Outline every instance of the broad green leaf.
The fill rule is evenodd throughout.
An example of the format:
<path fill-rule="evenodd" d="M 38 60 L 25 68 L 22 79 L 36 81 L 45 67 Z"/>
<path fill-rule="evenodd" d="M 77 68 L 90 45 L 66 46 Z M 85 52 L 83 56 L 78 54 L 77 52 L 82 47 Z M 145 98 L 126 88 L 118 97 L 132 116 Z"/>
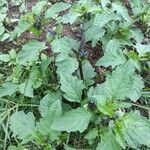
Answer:
<path fill-rule="evenodd" d="M 79 47 L 79 41 L 73 39 L 68 37 L 62 37 L 64 38 L 56 39 L 50 44 L 52 44 L 52 48 L 53 52 L 57 53 L 61 53 L 57 56 L 56 61 L 58 61 L 56 62 L 61 61 L 65 59 L 68 58 L 70 53 L 72 54 L 72 51 L 70 50 L 78 51 Z"/>
<path fill-rule="evenodd" d="M 118 122 L 117 123 L 119 126 L 120 127 L 116 126 L 116 134 L 118 139 L 124 139 L 127 143 L 128 146 L 133 148 L 136 149 L 141 145 L 145 145 L 149 147 L 150 147 L 150 121 L 147 119 L 141 116 L 139 115 L 141 114 L 132 113 L 128 113 L 130 114 L 127 114 Z"/>
<path fill-rule="evenodd" d="M 13 69 L 12 76 L 13 80 L 15 83 L 19 83 L 20 78 L 22 71 L 23 67 L 22 66 L 17 64 Z"/>
<path fill-rule="evenodd" d="M 20 146 L 15 147 L 17 146 L 9 146 L 7 150 L 28 150 L 22 146 L 18 145 Z"/>
<path fill-rule="evenodd" d="M 104 29 L 99 27 L 100 26 L 92 26 L 86 30 L 85 33 L 86 41 L 92 41 L 92 46 L 95 47 L 97 43 L 100 39 L 105 33 L 105 30 Z"/>
<path fill-rule="evenodd" d="M 32 82 L 31 80 L 26 80 L 25 82 L 19 85 L 19 92 L 24 95 L 28 97 L 34 97 L 33 91 Z"/>
<path fill-rule="evenodd" d="M 111 150 L 121 150 L 121 148 L 119 144 L 116 140 L 114 135 L 112 131 L 108 131 L 107 134 L 106 132 L 102 139 L 101 143 L 99 143 L 97 148 L 95 149 L 98 150 L 108 150 L 106 149 Z"/>
<path fill-rule="evenodd" d="M 3 22 L 6 16 L 6 14 L 1 14 L 0 12 L 0 22 Z"/>
<path fill-rule="evenodd" d="M 118 109 L 117 104 L 110 99 L 106 99 L 106 97 L 101 95 L 99 96 L 98 94 L 97 96 L 93 96 L 93 97 L 96 101 L 97 103 L 97 107 L 100 111 L 101 112 L 106 115 L 111 116 L 109 117 L 113 117 L 115 110 L 117 110 Z"/>
<path fill-rule="evenodd" d="M 107 6 L 110 2 L 110 0 L 101 0 L 101 5 L 103 9 L 107 8 Z"/>
<path fill-rule="evenodd" d="M 129 61 L 119 66 L 112 72 L 112 74 L 107 76 L 106 79 L 105 83 L 98 85 L 94 91 L 93 95 L 103 95 L 106 99 L 110 99 L 123 100 L 126 98 L 130 98 L 131 100 L 135 102 L 136 101 L 139 99 L 142 93 L 142 89 L 144 88 L 144 85 L 141 77 L 140 76 L 135 74 L 135 68 L 132 64 L 132 61 Z"/>
<path fill-rule="evenodd" d="M 83 82 L 76 77 L 71 75 L 68 75 L 64 73 L 62 74 L 61 75 L 60 80 L 61 86 L 61 90 L 65 93 L 64 96 L 68 101 L 73 102 L 78 102 L 80 103 L 82 99 L 82 90 L 84 89 L 84 85 Z"/>
<path fill-rule="evenodd" d="M 51 127 L 53 130 L 62 131 L 73 132 L 78 131 L 82 133 L 88 126 L 90 120 L 92 115 L 90 115 L 92 114 L 85 109 L 83 108 L 77 108 L 79 109 L 75 109 L 71 111 L 65 113 L 62 117 L 56 118 L 53 122 Z"/>
<path fill-rule="evenodd" d="M 96 75 L 96 74 L 95 70 L 89 62 L 88 59 L 87 61 L 83 61 L 82 63 L 82 67 L 84 78 L 84 82 L 86 86 L 92 86 L 90 85 L 94 84 L 94 80 L 93 79 Z"/>
<path fill-rule="evenodd" d="M 135 47 L 140 56 L 144 56 L 146 53 L 150 53 L 150 44 L 146 45 L 145 45 L 138 43 L 137 43 Z"/>
<path fill-rule="evenodd" d="M 4 33 L 1 38 L 0 40 L 3 41 L 4 41 L 10 37 L 10 34 L 6 33 Z"/>
<path fill-rule="evenodd" d="M 45 14 L 45 18 L 52 18 L 55 14 L 67 9 L 70 7 L 71 7 L 71 5 L 67 3 L 61 2 L 57 3 L 56 3 L 49 8 L 46 12 Z"/>
<path fill-rule="evenodd" d="M 7 62 L 11 61 L 10 60 L 10 56 L 7 54 L 0 54 L 0 61 Z"/>
<path fill-rule="evenodd" d="M 11 37 L 10 35 L 11 40 L 12 40 L 17 37 L 21 36 L 21 34 L 30 28 L 31 24 L 22 17 L 19 21 L 17 26 L 15 28 L 11 33 Z"/>
<path fill-rule="evenodd" d="M 140 98 L 142 94 L 142 90 L 144 87 L 144 82 L 141 76 L 139 76 L 136 74 L 132 75 L 134 76 L 133 79 L 132 86 L 130 90 L 127 95 L 127 97 L 128 97 L 133 101 L 135 102 L 136 101 Z"/>
<path fill-rule="evenodd" d="M 84 138 L 87 140 L 88 140 L 89 144 L 93 144 L 94 140 L 98 137 L 98 132 L 97 128 L 92 128 L 94 129 L 90 130 L 89 131 L 85 136 Z"/>
<path fill-rule="evenodd" d="M 53 141 L 54 140 L 58 139 L 59 133 L 55 131 L 54 132 L 51 128 L 51 125 L 54 119 L 62 115 L 62 113 L 61 98 L 60 93 L 53 93 L 51 92 L 45 96 L 40 102 L 39 110 L 42 116 L 42 117 L 39 122 L 38 122 L 36 127 L 37 131 L 41 133 L 43 135 L 49 135 L 51 140 Z"/>
<path fill-rule="evenodd" d="M 56 112 L 58 116 L 61 115 L 62 111 L 61 106 L 61 98 L 60 93 L 53 93 L 51 92 L 49 93 L 45 96 L 43 98 L 40 102 L 39 110 L 42 116 L 43 117 L 44 117 L 48 114 L 53 115 L 53 111 L 58 111 Z M 52 112 L 52 114 L 49 113 Z M 58 110 L 57 108 L 58 106 Z"/>
<path fill-rule="evenodd" d="M 18 60 L 20 64 L 25 65 L 28 63 L 26 62 L 35 61 L 37 60 L 39 56 L 39 52 L 40 52 L 48 47 L 45 46 L 45 42 L 40 42 L 36 40 L 32 40 L 30 41 L 24 45 L 23 45 L 22 49 L 19 53 L 18 56 Z"/>
<path fill-rule="evenodd" d="M 96 65 L 101 66 L 107 67 L 111 65 L 112 67 L 113 68 L 114 68 L 119 65 L 124 63 L 126 60 L 125 56 L 120 47 L 120 45 L 118 41 L 116 40 L 113 40 L 109 41 L 109 42 L 106 47 L 106 51 L 104 52 L 104 56 L 98 60 L 98 63 L 97 61 Z"/>
<path fill-rule="evenodd" d="M 53 52 L 57 53 L 62 52 L 67 53 L 71 50 L 70 43 L 67 37 L 62 37 L 64 38 L 56 39 L 50 44 L 52 44 L 52 48 Z"/>
<path fill-rule="evenodd" d="M 137 43 L 141 43 L 144 39 L 144 34 L 143 33 L 140 29 L 136 28 L 131 30 L 133 37 L 137 42 Z"/>
<path fill-rule="evenodd" d="M 10 57 L 13 61 L 14 60 L 17 58 L 17 54 L 15 49 L 11 49 L 9 52 Z"/>
<path fill-rule="evenodd" d="M 96 100 L 97 103 L 96 103 L 98 110 L 104 114 L 109 116 L 112 117 L 114 116 L 116 111 L 119 109 L 129 108 L 133 105 L 130 103 L 128 103 L 120 101 L 113 101 L 113 100 L 106 97 L 107 96 L 100 95 L 96 95 L 92 97 Z"/>
<path fill-rule="evenodd" d="M 18 89 L 18 85 L 11 82 L 7 82 L 3 84 L 4 85 L 0 87 L 0 97 L 6 96 L 10 96 L 15 93 Z"/>
<path fill-rule="evenodd" d="M 48 119 L 51 117 L 52 117 L 53 120 L 55 116 L 54 112 L 53 114 L 52 112 L 51 116 L 46 116 L 46 117 L 40 119 L 39 122 L 36 123 L 36 131 L 42 135 L 43 137 L 47 137 L 48 136 L 51 141 L 54 141 L 59 139 L 60 133 L 60 132 L 52 130 L 51 128 L 51 124 L 52 124 L 51 120 Z"/>
<path fill-rule="evenodd" d="M 49 65 L 51 62 L 53 58 L 45 58 L 47 59 L 43 59 L 40 64 L 39 69 L 41 73 L 43 78 L 47 77 L 47 73 L 49 72 Z"/>
<path fill-rule="evenodd" d="M 60 74 L 66 72 L 67 72 L 68 75 L 70 75 L 75 71 L 78 69 L 79 65 L 78 60 L 77 62 L 76 58 L 70 57 L 68 56 L 67 58 L 63 60 L 57 61 L 57 57 L 56 59 L 57 73 Z"/>
<path fill-rule="evenodd" d="M 43 0 L 45 1 L 39 1 L 36 5 L 32 7 L 32 12 L 36 15 L 40 15 L 40 14 L 43 10 L 47 3 L 47 0 Z"/>
<path fill-rule="evenodd" d="M 60 53 L 57 57 L 57 61 L 61 61 L 67 58 L 69 53 L 70 52 L 72 48 L 71 49 L 71 44 L 68 37 L 62 37 L 64 38 L 56 39 L 51 43 L 52 47 L 52 51 L 55 53 Z"/>
<path fill-rule="evenodd" d="M 132 8 L 133 13 L 134 15 L 138 15 L 144 11 L 142 11 L 143 9 L 143 1 L 139 0 L 131 0 L 129 1 Z"/>
<path fill-rule="evenodd" d="M 18 139 L 25 140 L 29 138 L 33 133 L 35 125 L 35 119 L 33 113 L 30 112 L 26 114 L 22 111 L 19 111 L 15 112 L 15 113 L 11 115 L 10 120 L 10 129 L 11 129 L 13 133 L 13 137 L 17 137 Z"/>
<path fill-rule="evenodd" d="M 108 82 L 106 84 L 106 89 L 110 87 L 110 85 L 112 89 L 111 90 L 113 93 L 113 97 L 116 97 L 118 99 L 122 99 L 129 98 L 133 101 L 135 102 L 136 101 L 140 98 L 142 90 L 144 87 L 144 83 L 141 77 L 137 75 L 134 73 L 135 69 L 132 65 L 132 60 L 130 63 L 130 61 L 119 67 L 114 71 L 113 70 L 112 75 L 107 77 Z"/>
<path fill-rule="evenodd" d="M 49 139 L 52 141 L 58 140 L 60 135 L 60 132 L 52 130 L 51 127 L 52 122 L 49 120 L 49 117 L 43 117 L 45 118 L 41 118 L 39 121 L 39 122 L 36 123 L 36 131 L 40 133 L 41 135 L 47 137 L 45 136 L 49 136 Z M 54 117 L 52 115 L 53 120 L 54 119 L 55 115 Z"/>
<path fill-rule="evenodd" d="M 30 75 L 30 79 L 32 83 L 33 88 L 35 89 L 39 88 L 42 84 L 43 80 L 42 75 L 39 68 L 37 66 L 33 66 L 33 68 L 31 70 Z"/>
<path fill-rule="evenodd" d="M 95 26 L 99 26 L 99 28 L 101 28 L 105 26 L 105 24 L 106 24 L 111 21 L 114 20 L 118 19 L 116 15 L 112 12 L 106 11 L 105 11 L 101 13 L 97 13 L 94 20 L 94 24 Z"/>
<path fill-rule="evenodd" d="M 93 2 L 93 5 L 92 2 L 90 7 L 89 5 L 89 11 L 91 14 L 95 14 L 99 12 L 102 12 L 102 8 L 97 5 L 96 6 Z"/>
<path fill-rule="evenodd" d="M 2 36 L 2 35 L 5 31 L 5 30 L 4 26 L 0 26 L 0 36 Z"/>
<path fill-rule="evenodd" d="M 119 99 L 123 99 L 123 97 L 129 98 L 133 101 L 135 102 L 136 101 L 140 98 L 142 90 L 144 87 L 144 83 L 141 77 L 137 75 L 132 71 L 128 70 L 132 67 L 128 66 L 132 64 L 127 65 L 121 66 L 116 69 L 117 70 L 112 73 L 112 76 L 111 76 L 107 78 L 109 82 L 108 81 L 108 86 L 109 86 L 111 82 L 112 87 L 113 85 L 112 89 L 115 90 L 116 90 L 113 94 L 115 95 L 113 96 Z M 120 67 L 124 67 L 123 69 Z M 106 86 L 107 88 L 107 83 Z"/>
<path fill-rule="evenodd" d="M 66 24 L 68 23 L 73 24 L 78 18 L 79 16 L 80 18 L 81 14 L 76 12 L 71 12 L 67 14 L 62 17 L 62 22 Z"/>
<path fill-rule="evenodd" d="M 112 3 L 112 7 L 114 11 L 117 11 L 117 14 L 121 15 L 125 20 L 129 22 L 130 20 L 130 18 L 127 10 L 126 7 L 125 7 L 120 3 Z"/>

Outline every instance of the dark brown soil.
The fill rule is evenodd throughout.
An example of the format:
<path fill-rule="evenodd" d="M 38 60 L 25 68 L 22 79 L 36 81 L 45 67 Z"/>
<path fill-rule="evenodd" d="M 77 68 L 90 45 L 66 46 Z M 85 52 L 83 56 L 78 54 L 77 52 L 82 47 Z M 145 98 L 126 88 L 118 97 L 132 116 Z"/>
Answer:
<path fill-rule="evenodd" d="M 36 4 L 38 0 L 27 0 L 26 4 L 28 9 L 28 10 L 32 10 L 32 7 Z"/>

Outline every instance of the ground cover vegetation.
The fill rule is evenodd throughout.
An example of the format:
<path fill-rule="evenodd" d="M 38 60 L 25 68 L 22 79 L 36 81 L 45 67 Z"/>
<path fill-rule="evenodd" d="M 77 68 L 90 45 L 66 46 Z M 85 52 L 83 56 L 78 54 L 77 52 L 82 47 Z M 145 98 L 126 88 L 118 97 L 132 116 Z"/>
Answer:
<path fill-rule="evenodd" d="M 64 150 L 88 149 L 95 150 L 149 150 L 150 148 L 150 80 L 150 0 L 76 0 L 72 1 L 24 0 L 0 0 L 0 150 Z"/>

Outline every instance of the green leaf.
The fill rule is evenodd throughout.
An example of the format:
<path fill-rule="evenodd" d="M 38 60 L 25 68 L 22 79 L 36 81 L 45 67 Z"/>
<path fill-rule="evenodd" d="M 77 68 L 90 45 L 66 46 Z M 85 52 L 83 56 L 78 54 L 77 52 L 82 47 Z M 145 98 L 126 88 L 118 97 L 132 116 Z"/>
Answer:
<path fill-rule="evenodd" d="M 98 63 L 97 61 L 96 65 L 101 66 L 107 67 L 111 65 L 112 67 L 113 68 L 114 68 L 119 65 L 124 63 L 126 60 L 125 56 L 121 49 L 120 50 L 120 45 L 118 41 L 116 40 L 112 40 L 110 41 L 109 41 L 106 47 L 106 51 L 104 52 L 104 56 L 98 60 Z"/>
<path fill-rule="evenodd" d="M 37 15 L 41 15 L 40 14 L 43 10 L 47 3 L 47 0 L 43 0 L 45 1 L 40 1 L 37 3 L 36 4 L 36 5 L 32 7 L 32 10 L 33 14 Z"/>
<path fill-rule="evenodd" d="M 102 139 L 102 142 L 97 145 L 99 146 L 95 149 L 98 150 L 108 150 L 106 149 L 113 150 L 121 150 L 121 148 L 119 144 L 116 140 L 114 135 L 112 131 L 110 131 L 106 133 L 105 134 Z"/>
<path fill-rule="evenodd" d="M 115 113 L 118 109 L 122 109 L 131 107 L 132 105 L 131 103 L 127 103 L 120 101 L 113 101 L 113 100 L 106 97 L 107 96 L 100 95 L 96 95 L 92 97 L 96 100 L 97 104 L 96 104 L 99 111 L 106 115 L 110 116 L 112 118 L 115 114 Z"/>
<path fill-rule="evenodd" d="M 136 28 L 131 30 L 133 37 L 137 42 L 137 43 L 141 43 L 144 39 L 144 34 L 143 33 L 140 29 Z"/>
<path fill-rule="evenodd" d="M 0 26 L 0 36 L 2 36 L 2 35 L 5 31 L 5 30 L 4 26 Z"/>
<path fill-rule="evenodd" d="M 77 41 L 68 37 L 64 37 L 62 38 L 56 39 L 50 44 L 52 44 L 52 48 L 53 52 L 58 53 L 70 54 L 68 53 L 70 52 L 72 48 L 74 48 L 75 45 L 77 45 Z"/>
<path fill-rule="evenodd" d="M 17 146 L 9 146 L 7 150 L 27 150 L 27 149 L 19 145 L 20 146 L 15 147 Z"/>
<path fill-rule="evenodd" d="M 84 82 L 86 86 L 92 86 L 90 85 L 94 84 L 94 80 L 93 79 L 96 75 L 95 69 L 94 69 L 88 60 L 82 62 L 82 67 L 84 78 Z"/>
<path fill-rule="evenodd" d="M 88 126 L 91 116 L 92 116 L 91 113 L 86 110 L 87 109 L 81 108 L 77 108 L 79 109 L 75 109 L 71 111 L 65 113 L 62 117 L 56 118 L 53 122 L 51 127 L 53 130 L 62 131 L 73 132 L 78 131 L 82 133 Z"/>
<path fill-rule="evenodd" d="M 22 36 L 21 35 L 22 33 L 29 29 L 31 25 L 28 21 L 24 20 L 23 16 L 19 21 L 17 26 L 14 28 L 16 29 L 11 32 L 10 40 L 12 40 L 16 37 Z"/>
<path fill-rule="evenodd" d="M 82 91 L 84 88 L 83 82 L 76 77 L 71 75 L 63 74 L 61 74 L 60 80 L 61 86 L 61 90 L 65 93 L 64 96 L 68 101 L 73 102 L 79 102 L 80 104 L 82 97 Z"/>
<path fill-rule="evenodd" d="M 75 12 L 71 12 L 67 14 L 62 17 L 62 22 L 65 24 L 69 23 L 72 24 L 78 19 L 79 16 L 80 18 L 81 14 L 76 12 Z"/>
<path fill-rule="evenodd" d="M 93 96 L 94 98 L 97 102 L 97 107 L 100 111 L 101 112 L 106 115 L 111 116 L 109 117 L 113 117 L 115 110 L 117 110 L 117 104 L 115 103 L 110 99 L 106 99 L 106 97 L 105 96 L 101 96 L 97 95 L 99 96 Z"/>
<path fill-rule="evenodd" d="M 52 18 L 55 14 L 67 9 L 70 7 L 71 7 L 71 5 L 67 3 L 61 2 L 57 3 L 56 3 L 49 8 L 46 12 L 45 14 L 45 18 Z"/>
<path fill-rule="evenodd" d="M 129 98 L 133 101 L 135 102 L 136 101 L 139 99 L 142 93 L 142 89 L 144 88 L 144 84 L 143 83 L 142 78 L 134 73 L 135 69 L 136 68 L 132 65 L 132 61 L 129 61 L 119 66 L 112 72 L 112 74 L 107 76 L 106 79 L 105 83 L 98 85 L 94 91 L 93 95 L 101 95 L 105 97 L 107 99 L 119 100 L 124 100 L 125 98 Z"/>
<path fill-rule="evenodd" d="M 43 78 L 47 77 L 47 73 L 49 72 L 49 65 L 51 62 L 53 58 L 45 58 L 47 59 L 43 59 L 40 64 L 39 69 L 41 73 Z"/>
<path fill-rule="evenodd" d="M 130 21 L 130 17 L 126 8 L 127 7 L 125 7 L 120 3 L 112 3 L 112 7 L 114 11 L 117 11 L 117 14 L 122 16 L 125 20 L 129 22 Z"/>
<path fill-rule="evenodd" d="M 0 61 L 7 62 L 11 61 L 10 60 L 10 56 L 7 54 L 0 54 Z"/>
<path fill-rule="evenodd" d="M 31 70 L 30 75 L 30 79 L 32 83 L 33 88 L 35 89 L 39 88 L 42 84 L 43 79 L 42 76 L 42 75 L 38 67 L 37 66 L 33 66 L 33 68 Z"/>
<path fill-rule="evenodd" d="M 101 0 L 101 4 L 103 9 L 107 8 L 107 6 L 110 2 L 110 0 Z"/>
<path fill-rule="evenodd" d="M 52 122 L 51 121 L 53 118 L 54 120 L 55 114 L 53 113 L 52 112 L 51 116 L 48 116 L 40 119 L 39 122 L 36 123 L 36 131 L 42 135 L 42 137 L 50 137 L 48 138 L 52 141 L 58 140 L 60 135 L 60 132 L 52 130 L 51 127 Z M 52 117 L 52 119 L 50 120 L 49 121 L 50 117 Z M 54 114 L 54 116 L 52 115 Z"/>
<path fill-rule="evenodd" d="M 105 11 L 101 13 L 97 13 L 94 19 L 94 24 L 95 26 L 99 26 L 99 28 L 100 28 L 104 27 L 107 23 L 113 20 L 117 20 L 118 18 L 113 12 Z"/>
<path fill-rule="evenodd" d="M 3 41 L 4 41 L 10 37 L 10 34 L 6 33 L 4 33 L 1 38 L 0 40 Z"/>
<path fill-rule="evenodd" d="M 45 96 L 43 98 L 40 102 L 39 110 L 42 116 L 43 117 L 44 117 L 48 114 L 53 115 L 53 111 L 56 110 L 57 116 L 61 115 L 62 111 L 61 106 L 61 98 L 60 93 L 53 93 L 51 92 L 49 93 Z M 52 112 L 52 114 L 49 113 Z"/>
<path fill-rule="evenodd" d="M 73 52 L 71 51 L 72 49 L 77 51 L 79 48 L 79 43 L 78 41 L 68 37 L 64 37 L 62 38 L 56 39 L 51 43 L 52 45 L 52 49 L 54 53 L 60 53 L 56 58 L 57 63 L 59 61 L 61 61 L 68 58 L 69 57 L 69 53 Z"/>
<path fill-rule="evenodd" d="M 132 8 L 132 10 L 135 16 L 136 16 L 142 13 L 143 11 L 142 12 L 143 8 L 143 2 L 140 0 L 133 0 L 129 1 Z"/>
<path fill-rule="evenodd" d="M 35 125 L 35 119 L 33 113 L 30 112 L 26 114 L 22 111 L 19 111 L 15 112 L 15 113 L 11 115 L 10 120 L 10 128 L 13 132 L 13 136 L 19 138 L 17 139 L 25 140 L 29 138 L 33 133 Z"/>
<path fill-rule="evenodd" d="M 42 116 L 42 117 L 39 122 L 38 122 L 36 127 L 37 131 L 41 133 L 43 135 L 49 135 L 51 140 L 54 141 L 52 140 L 58 139 L 58 137 L 59 133 L 55 131 L 54 132 L 51 128 L 51 125 L 54 119 L 62 115 L 62 113 L 61 98 L 60 93 L 53 93 L 51 92 L 45 96 L 40 102 L 39 110 Z"/>
<path fill-rule="evenodd" d="M 97 136 L 98 138 L 98 132 L 97 128 L 92 128 L 94 129 L 90 130 L 89 131 L 85 136 L 84 138 L 87 140 L 88 140 L 89 144 L 93 144 L 93 143 L 96 138 Z"/>
<path fill-rule="evenodd" d="M 4 14 L 0 13 L 0 22 L 3 22 L 6 16 L 6 14 Z"/>
<path fill-rule="evenodd" d="M 18 56 L 18 60 L 20 64 L 25 65 L 28 63 L 26 62 L 35 61 L 37 60 L 39 56 L 39 52 L 40 52 L 48 47 L 45 46 L 45 42 L 40 42 L 36 40 L 32 40 L 30 41 L 24 45 L 23 45 L 22 49 L 19 53 Z"/>
<path fill-rule="evenodd" d="M 57 61 L 57 57 L 56 59 L 57 73 L 59 74 L 63 74 L 61 73 L 67 72 L 68 75 L 71 75 L 74 71 L 78 69 L 79 64 L 77 60 L 75 59 L 77 58 L 69 57 L 65 58 L 67 59 L 62 60 L 58 61 L 60 60 Z"/>
<path fill-rule="evenodd" d="M 146 45 L 145 45 L 138 43 L 137 43 L 135 47 L 140 56 L 144 56 L 145 54 L 149 52 L 150 54 L 150 44 Z"/>
<path fill-rule="evenodd" d="M 32 82 L 31 80 L 26 80 L 25 82 L 19 85 L 19 89 L 20 93 L 28 97 L 34 97 L 33 91 Z"/>
<path fill-rule="evenodd" d="M 130 113 L 128 114 L 127 114 L 118 122 L 117 123 L 119 126 L 120 127 L 116 126 L 116 132 L 117 136 L 119 139 L 123 139 L 127 142 L 128 146 L 133 148 L 137 150 L 140 145 L 145 145 L 149 147 L 150 147 L 150 121 L 147 119 L 143 117 L 139 114 L 134 113 Z"/>
<path fill-rule="evenodd" d="M 15 93 L 18 89 L 18 85 L 11 82 L 6 82 L 6 84 L 5 82 L 1 88 L 0 86 L 0 97 L 6 96 L 10 96 Z"/>
<path fill-rule="evenodd" d="M 92 26 L 86 30 L 85 33 L 86 41 L 92 41 L 92 46 L 95 47 L 97 43 L 100 39 L 100 37 L 101 39 L 104 34 L 105 34 L 105 30 L 104 29 L 99 27 L 100 26 Z"/>

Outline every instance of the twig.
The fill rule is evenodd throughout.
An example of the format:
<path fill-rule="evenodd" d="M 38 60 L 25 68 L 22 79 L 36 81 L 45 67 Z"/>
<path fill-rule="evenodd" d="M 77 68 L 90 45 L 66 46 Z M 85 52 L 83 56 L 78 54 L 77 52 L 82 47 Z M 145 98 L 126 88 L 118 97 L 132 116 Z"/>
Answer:
<path fill-rule="evenodd" d="M 45 27 L 45 31 L 49 33 L 50 33 L 51 36 L 55 36 L 56 34 L 56 32 L 46 26 Z"/>

